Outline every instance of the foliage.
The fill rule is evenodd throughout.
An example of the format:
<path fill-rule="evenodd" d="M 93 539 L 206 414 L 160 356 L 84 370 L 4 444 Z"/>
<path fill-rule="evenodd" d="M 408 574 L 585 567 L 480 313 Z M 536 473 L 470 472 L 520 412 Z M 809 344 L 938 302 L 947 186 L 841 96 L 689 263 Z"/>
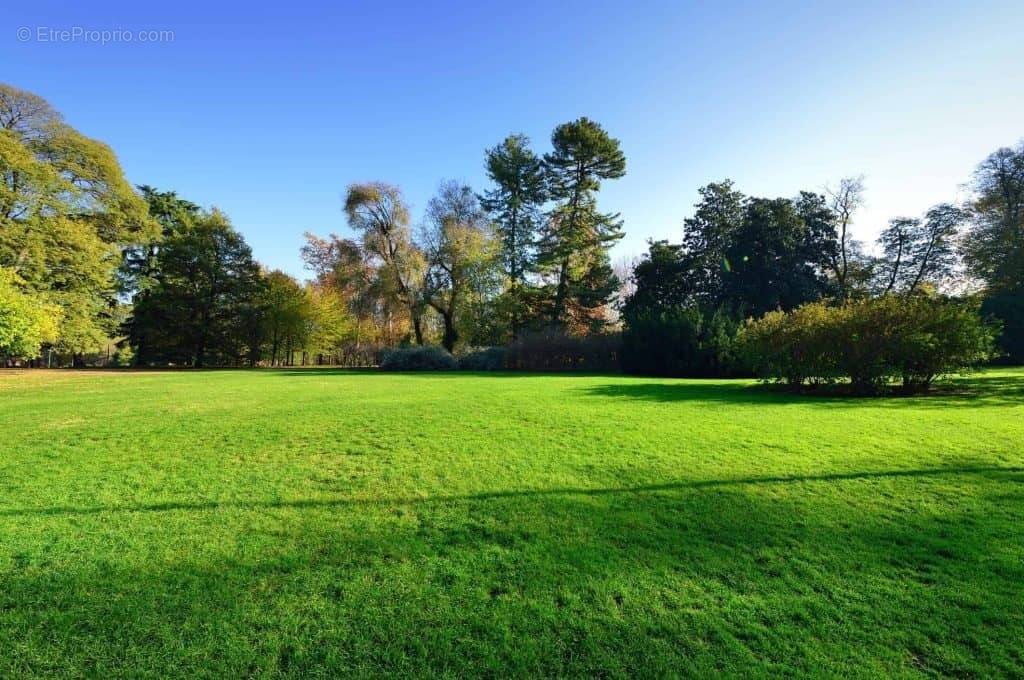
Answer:
<path fill-rule="evenodd" d="M 527 276 L 536 269 L 536 244 L 543 219 L 541 208 L 547 199 L 547 182 L 543 162 L 530 148 L 529 139 L 523 135 L 509 135 L 500 146 L 487 150 L 485 165 L 488 178 L 494 183 L 494 188 L 487 191 L 480 199 L 481 206 L 489 213 L 496 223 L 501 243 L 501 258 L 509 286 L 507 304 L 503 308 L 506 313 L 512 339 L 517 337 L 529 312 L 525 297 L 528 290 Z"/>
<path fill-rule="evenodd" d="M 56 336 L 47 341 L 59 350 L 78 354 L 98 348 L 115 330 L 109 310 L 116 304 L 121 249 L 152 238 L 158 227 L 147 215 L 146 204 L 130 188 L 111 148 L 72 129 L 46 101 L 35 95 L 0 83 L 0 266 L 14 270 L 27 290 L 41 295 L 61 309 Z"/>
<path fill-rule="evenodd" d="M 1019 288 L 1013 289 L 1002 288 L 987 292 L 983 300 L 981 309 L 982 315 L 994 317 L 1002 326 L 1002 331 L 998 339 L 998 345 L 1000 352 L 998 358 L 1000 362 L 1018 365 L 1024 364 L 1024 284 Z"/>
<path fill-rule="evenodd" d="M 968 370 L 991 357 L 995 329 L 980 319 L 977 301 L 960 301 L 937 296 L 914 295 L 886 296 L 852 301 L 833 307 L 821 302 L 804 305 L 789 313 L 777 311 L 747 322 L 741 334 L 742 351 L 751 365 L 765 378 L 782 381 L 793 387 L 817 383 L 831 383 L 848 380 L 854 392 L 864 394 L 877 393 L 895 380 L 900 380 L 906 391 L 925 389 L 938 377 Z"/>
<path fill-rule="evenodd" d="M 458 366 L 460 370 L 477 371 L 499 371 L 507 368 L 507 349 L 503 347 L 488 347 L 486 348 L 474 349 L 464 354 L 458 358 Z"/>
<path fill-rule="evenodd" d="M 601 213 L 597 207 L 596 195 L 603 180 L 616 179 L 625 176 L 625 159 L 618 140 L 612 137 L 597 123 L 584 117 L 558 126 L 552 134 L 552 151 L 544 156 L 550 198 L 555 202 L 539 245 L 539 265 L 551 271 L 556 281 L 550 315 L 553 323 L 565 325 L 578 330 L 599 330 L 606 322 L 605 307 L 618 286 L 610 265 L 608 249 L 622 237 L 622 223 L 617 214 Z"/>
<path fill-rule="evenodd" d="M 969 206 L 971 227 L 965 240 L 965 257 L 970 273 L 992 290 L 1024 288 L 1024 140 L 1015 147 L 998 149 L 982 162 L 975 171 L 972 186 L 974 197 Z"/>
<path fill-rule="evenodd" d="M 837 247 L 834 216 L 826 205 L 824 197 L 804 191 L 797 200 L 747 197 L 735 189 L 732 181 L 726 180 L 700 188 L 701 199 L 692 217 L 686 220 L 682 243 L 676 246 L 663 242 L 654 243 L 638 271 L 637 292 L 643 296 L 669 295 L 664 304 L 669 307 L 726 308 L 736 315 L 759 315 L 776 308 L 789 309 L 829 293 L 829 284 L 825 277 L 831 255 Z"/>
<path fill-rule="evenodd" d="M 305 348 L 310 335 L 314 314 L 313 302 L 309 291 L 303 287 L 292 277 L 279 270 L 274 270 L 264 275 L 261 296 L 255 301 L 260 318 L 259 342 L 254 344 L 258 347 L 265 343 L 271 365 L 278 365 L 280 359 L 286 364 L 292 364 L 294 350 Z M 341 322 L 341 319 L 331 319 L 332 322 Z M 323 317 L 319 327 L 323 328 Z M 326 312 L 321 306 L 320 313 Z"/>
<path fill-rule="evenodd" d="M 443 326 L 442 344 L 450 353 L 454 350 L 474 303 L 491 297 L 500 289 L 498 244 L 491 226 L 469 186 L 450 181 L 442 184 L 436 196 L 429 202 L 421 239 L 427 265 L 423 291 L 425 301 L 440 315 Z"/>
<path fill-rule="evenodd" d="M 379 297 L 395 301 L 404 308 L 411 323 L 417 344 L 424 344 L 423 316 L 426 303 L 421 289 L 426 263 L 422 252 L 414 244 L 411 233 L 409 212 L 399 188 L 380 182 L 349 185 L 346 193 L 345 210 L 350 228 L 360 236 L 363 255 L 370 260 L 375 277 L 373 285 Z"/>
<path fill-rule="evenodd" d="M 969 273 L 985 285 L 985 311 L 996 316 L 1002 322 L 1004 330 L 999 342 L 1004 354 L 1003 360 L 1015 363 L 1024 363 L 1024 266 L 1024 140 L 1012 148 L 1002 148 L 994 152 L 979 165 L 974 174 L 972 186 L 975 195 L 968 206 L 970 227 L 964 240 L 964 257 Z"/>
<path fill-rule="evenodd" d="M 620 334 L 606 333 L 578 336 L 556 328 L 548 328 L 543 330 L 525 334 L 507 347 L 506 364 L 510 369 L 533 371 L 616 371 L 620 369 L 621 338 Z"/>
<path fill-rule="evenodd" d="M 22 280 L 11 270 L 0 266 L 0 357 L 18 357 L 31 359 L 39 356 L 41 346 L 45 343 L 52 343 L 56 338 L 61 319 L 61 309 L 47 301 L 39 295 L 24 290 Z"/>
<path fill-rule="evenodd" d="M 876 285 L 883 293 L 893 292 L 914 293 L 926 285 L 936 288 L 950 282 L 954 277 L 958 262 L 956 240 L 960 226 L 965 220 L 964 211 L 951 204 L 940 204 L 929 209 L 923 220 L 910 218 L 898 218 L 890 220 L 889 227 L 878 237 L 884 256 L 878 273 L 882 280 Z"/>
<path fill-rule="evenodd" d="M 681 266 L 670 271 L 674 274 L 676 292 L 670 305 L 687 304 L 717 305 L 721 302 L 722 277 L 726 270 L 726 250 L 734 239 L 734 234 L 743 218 L 744 195 L 735 189 L 732 181 L 727 179 L 721 182 L 709 184 L 699 189 L 701 200 L 695 207 L 694 215 L 684 221 L 684 232 L 680 252 Z M 662 253 L 663 257 L 656 260 L 653 246 L 650 261 L 664 261 L 667 252 Z"/>
<path fill-rule="evenodd" d="M 735 354 L 734 344 L 739 324 L 722 309 L 706 315 L 694 307 L 659 307 L 633 312 L 626 316 L 622 339 L 621 357 L 623 370 L 636 374 L 681 377 L 718 377 L 741 374 L 743 370 Z"/>
<path fill-rule="evenodd" d="M 215 210 L 196 217 L 193 222 L 180 224 L 176 230 L 162 242 L 156 257 L 157 276 L 154 284 L 138 293 L 134 300 L 133 314 L 128 323 L 128 335 L 139 365 L 159 365 L 170 364 L 200 367 L 208 365 L 235 365 L 247 357 L 251 360 L 253 345 L 261 337 L 253 332 L 259 326 L 258 301 L 263 291 L 264 283 L 249 247 L 223 214 Z M 239 322 L 251 318 L 250 324 Z"/>
<path fill-rule="evenodd" d="M 828 291 L 822 274 L 823 254 L 831 245 L 821 241 L 823 235 L 811 229 L 795 202 L 789 199 L 767 199 L 751 197 L 745 200 L 742 220 L 731 233 L 725 248 L 718 304 L 743 315 L 758 316 L 774 309 L 790 309 L 821 297 Z M 832 238 L 826 231 L 824 238 Z"/>
<path fill-rule="evenodd" d="M 426 345 L 390 348 L 383 350 L 380 365 L 380 370 L 393 371 L 421 371 L 454 370 L 459 367 L 456 359 L 442 347 Z"/>

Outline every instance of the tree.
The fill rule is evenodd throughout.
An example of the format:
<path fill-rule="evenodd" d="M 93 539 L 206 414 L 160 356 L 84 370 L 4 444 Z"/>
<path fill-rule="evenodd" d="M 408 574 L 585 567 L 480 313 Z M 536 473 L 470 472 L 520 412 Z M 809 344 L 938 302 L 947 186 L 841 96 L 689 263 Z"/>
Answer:
<path fill-rule="evenodd" d="M 1007 361 L 1024 363 L 1024 140 L 1015 147 L 998 149 L 983 161 L 975 171 L 972 182 L 973 198 L 968 207 L 970 227 L 964 240 L 963 256 L 969 273 L 984 285 L 983 313 L 994 315 L 1002 321 L 1003 329 L 999 342 Z"/>
<path fill-rule="evenodd" d="M 24 291 L 21 280 L 13 270 L 0 267 L 0 356 L 31 359 L 37 357 L 43 344 L 53 342 L 59 328 L 61 309 L 55 305 L 48 303 L 43 296 Z"/>
<path fill-rule="evenodd" d="M 543 162 L 529 147 L 529 139 L 523 135 L 511 135 L 501 144 L 486 151 L 486 170 L 488 178 L 496 185 L 480 198 L 481 205 L 491 216 L 497 226 L 501 242 L 503 263 L 509 282 L 509 308 L 512 339 L 518 338 L 528 306 L 525 289 L 527 275 L 535 268 L 536 242 L 543 217 L 540 211 L 548 196 Z"/>
<path fill-rule="evenodd" d="M 279 355 L 285 365 L 292 365 L 294 349 L 302 349 L 307 338 L 313 311 L 308 291 L 299 284 L 294 278 L 279 270 L 274 270 L 264 275 L 264 291 L 258 303 L 261 309 L 262 337 L 268 348 L 271 365 L 279 365 Z"/>
<path fill-rule="evenodd" d="M 636 265 L 633 270 L 634 292 L 625 299 L 622 312 L 627 321 L 632 316 L 638 316 L 641 312 L 664 307 L 685 307 L 694 306 L 690 262 L 683 254 L 683 246 L 671 244 L 664 240 L 649 242 L 649 251 Z"/>
<path fill-rule="evenodd" d="M 127 295 L 132 295 L 148 287 L 154 283 L 156 260 L 161 241 L 172 237 L 179 231 L 192 225 L 201 214 L 201 209 L 197 204 L 181 198 L 174 191 L 162 192 L 150 185 L 141 185 L 137 187 L 143 199 L 147 202 L 149 215 L 160 228 L 150 233 L 149 238 L 127 246 L 123 250 L 120 274 L 121 292 Z"/>
<path fill-rule="evenodd" d="M 263 282 L 249 247 L 223 214 L 215 210 L 201 213 L 192 223 L 178 225 L 170 237 L 163 241 L 156 257 L 153 285 L 139 292 L 134 299 L 133 314 L 128 324 L 129 340 L 135 352 L 136 362 L 143 365 L 172 363 L 202 367 L 208 365 L 237 363 L 248 351 L 252 336 L 243 320 L 252 316 L 263 290 Z"/>
<path fill-rule="evenodd" d="M 301 254 L 307 268 L 315 272 L 314 288 L 326 296 L 330 294 L 337 297 L 352 316 L 352 342 L 357 353 L 364 342 L 376 342 L 384 335 L 384 331 L 395 315 L 394 300 L 382 295 L 377 268 L 359 243 L 333 234 L 325 240 L 307 232 L 307 242 L 302 248 Z M 385 339 L 393 341 L 393 337 L 389 334 Z"/>
<path fill-rule="evenodd" d="M 839 300 L 846 300 L 857 291 L 856 283 L 866 280 L 865 265 L 866 259 L 861 250 L 860 245 L 852 236 L 852 227 L 855 215 L 864 202 L 864 176 L 843 178 L 836 187 L 826 188 L 830 201 L 830 208 L 835 217 L 838 240 L 835 247 L 829 252 L 828 264 L 833 276 Z"/>
<path fill-rule="evenodd" d="M 318 363 L 322 363 L 323 355 L 334 356 L 346 342 L 353 342 L 357 353 L 360 348 L 360 339 L 355 320 L 348 307 L 344 298 L 334 289 L 313 284 L 307 288 L 310 310 L 307 344 L 311 352 L 318 355 Z"/>
<path fill-rule="evenodd" d="M 939 204 L 930 209 L 923 220 L 911 218 L 896 218 L 890 221 L 889 226 L 878 238 L 883 251 L 881 274 L 883 279 L 879 285 L 883 292 L 897 292 L 914 293 L 925 283 L 937 287 L 953 278 L 958 262 L 955 241 L 965 214 L 958 208 L 950 204 Z"/>
<path fill-rule="evenodd" d="M 552 136 L 553 151 L 544 156 L 550 196 L 556 202 L 540 245 L 540 261 L 554 271 L 556 284 L 551 314 L 552 322 L 587 327 L 601 326 L 604 322 L 603 309 L 618 286 L 609 262 L 608 248 L 622 237 L 622 223 L 617 214 L 600 213 L 597 208 L 596 195 L 602 180 L 621 178 L 625 173 L 625 159 L 618 140 L 613 138 L 598 124 L 585 117 L 558 126 Z"/>
<path fill-rule="evenodd" d="M 421 240 L 427 263 L 424 287 L 424 299 L 441 317 L 443 325 L 442 345 L 451 353 L 458 341 L 461 316 L 473 297 L 479 297 L 494 289 L 497 260 L 497 249 L 491 226 L 471 189 L 454 181 L 442 182 L 438 194 L 429 201 Z"/>
<path fill-rule="evenodd" d="M 792 200 L 781 198 L 774 199 L 750 198 L 745 203 L 743 220 L 725 249 L 726 270 L 722 275 L 721 297 L 718 303 L 743 316 L 758 316 L 776 309 L 788 310 L 821 297 L 826 290 L 826 283 L 819 270 L 823 247 L 828 241 L 823 241 L 808 226 Z"/>
<path fill-rule="evenodd" d="M 991 289 L 1024 290 L 1024 140 L 1013 148 L 1001 148 L 985 159 L 975 171 L 972 184 L 974 198 L 969 207 L 971 227 L 965 240 L 965 259 L 971 274 Z"/>
<path fill-rule="evenodd" d="M 726 259 L 726 252 L 741 224 L 744 213 L 745 196 L 734 188 L 731 180 L 726 180 L 709 184 L 699 189 L 701 200 L 696 204 L 694 216 L 684 220 L 684 231 L 680 254 L 685 260 L 686 275 L 680 279 L 678 293 L 686 295 L 694 304 L 716 306 L 719 301 L 723 275 L 730 265 Z"/>
<path fill-rule="evenodd" d="M 381 293 L 397 300 L 408 310 L 417 343 L 423 345 L 424 337 L 423 319 L 425 305 L 421 288 L 425 263 L 423 255 L 415 246 L 411 238 L 408 209 L 397 187 L 378 182 L 350 185 L 346 194 L 345 209 L 350 227 L 360 235 L 363 249 L 378 264 L 379 286 Z"/>
<path fill-rule="evenodd" d="M 27 291 L 41 294 L 61 309 L 59 329 L 52 341 L 60 350 L 78 354 L 97 347 L 114 331 L 118 272 L 121 250 L 135 243 L 151 239 L 158 227 L 147 215 L 146 205 L 126 181 L 114 154 L 107 146 L 76 131 L 41 97 L 0 83 L 0 264 L 14 271 Z"/>

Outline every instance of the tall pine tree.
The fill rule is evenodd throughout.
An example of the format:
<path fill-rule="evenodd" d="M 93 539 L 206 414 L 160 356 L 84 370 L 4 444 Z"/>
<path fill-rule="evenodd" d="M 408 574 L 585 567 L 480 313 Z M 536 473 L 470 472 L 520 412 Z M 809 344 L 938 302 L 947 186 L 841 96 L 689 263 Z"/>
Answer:
<path fill-rule="evenodd" d="M 481 206 L 487 211 L 497 226 L 501 242 L 503 264 L 509 285 L 506 308 L 513 339 L 517 338 L 530 306 L 530 295 L 526 278 L 536 267 L 536 241 L 543 218 L 541 210 L 548 196 L 543 161 L 529 148 L 529 139 L 523 135 L 510 135 L 502 143 L 486 152 L 486 172 L 495 186 L 480 197 Z"/>
<path fill-rule="evenodd" d="M 551 199 L 556 201 L 540 244 L 539 263 L 553 271 L 557 280 L 551 312 L 552 323 L 589 328 L 599 327 L 604 321 L 603 311 L 618 285 L 610 264 L 608 250 L 622 235 L 622 223 L 617 214 L 601 213 L 597 207 L 596 195 L 602 180 L 619 178 L 625 175 L 625 158 L 618 141 L 610 136 L 599 124 L 584 117 L 557 127 L 552 136 L 553 151 L 544 157 Z"/>

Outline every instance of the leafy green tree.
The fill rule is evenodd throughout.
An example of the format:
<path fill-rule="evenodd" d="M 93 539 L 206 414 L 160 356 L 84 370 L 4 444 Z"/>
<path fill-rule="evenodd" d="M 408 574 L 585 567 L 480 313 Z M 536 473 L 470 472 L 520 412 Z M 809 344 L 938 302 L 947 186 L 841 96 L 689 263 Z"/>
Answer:
<path fill-rule="evenodd" d="M 998 149 L 983 161 L 975 171 L 972 186 L 975 196 L 970 206 L 971 227 L 965 240 L 965 257 L 970 273 L 991 289 L 1024 289 L 1024 140 L 1015 147 Z"/>
<path fill-rule="evenodd" d="M 281 360 L 286 365 L 292 365 L 294 350 L 303 348 L 308 338 L 313 314 L 312 302 L 308 291 L 294 278 L 279 270 L 273 270 L 264 276 L 264 289 L 258 303 L 260 307 L 262 327 L 261 337 L 267 348 L 271 365 L 279 365 Z"/>
<path fill-rule="evenodd" d="M 678 277 L 678 295 L 687 297 L 694 304 L 712 306 L 719 304 L 722 287 L 722 278 L 729 266 L 726 253 L 743 219 L 745 196 L 735 189 L 732 181 L 727 179 L 719 182 L 709 184 L 699 189 L 700 198 L 693 216 L 685 220 L 680 256 L 685 260 L 685 276 Z"/>
<path fill-rule="evenodd" d="M 248 350 L 252 335 L 243 320 L 251 317 L 263 291 L 264 284 L 249 247 L 223 214 L 216 210 L 198 215 L 190 224 L 181 224 L 161 244 L 154 267 L 153 283 L 135 296 L 133 314 L 128 325 L 129 340 L 134 350 L 136 362 L 143 365 L 172 363 L 196 366 L 236 364 L 243 356 L 252 356 Z"/>
<path fill-rule="evenodd" d="M 147 204 L 150 217 L 159 225 L 159 229 L 150 233 L 148 240 L 141 240 L 124 248 L 120 273 L 121 289 L 124 294 L 131 295 L 145 289 L 154 283 L 156 272 L 156 261 L 161 241 L 172 237 L 181 230 L 189 228 L 201 215 L 200 206 L 181 198 L 174 191 L 162 192 L 149 185 L 141 185 L 137 189 Z"/>
<path fill-rule="evenodd" d="M 53 342 L 59 329 L 61 311 L 59 307 L 49 303 L 39 294 L 26 291 L 22 286 L 23 282 L 12 269 L 0 267 L 0 357 L 31 359 L 37 357 L 43 344 Z"/>
<path fill-rule="evenodd" d="M 968 208 L 970 227 L 964 240 L 964 257 L 968 272 L 985 287 L 982 311 L 995 316 L 1002 321 L 1003 329 L 999 342 L 1005 360 L 1015 363 L 1024 363 L 1024 140 L 1015 147 L 999 149 L 983 161 L 975 171 L 972 186 L 975 195 Z"/>
<path fill-rule="evenodd" d="M 460 339 L 460 327 L 465 323 L 463 316 L 473 302 L 498 289 L 498 245 L 491 226 L 475 195 L 469 187 L 452 181 L 443 182 L 436 196 L 430 200 L 421 236 L 422 248 L 426 257 L 427 265 L 423 288 L 425 301 L 440 315 L 443 325 L 442 344 L 450 353 Z"/>
<path fill-rule="evenodd" d="M 79 354 L 97 348 L 116 330 L 117 277 L 123 249 L 151 239 L 158 229 L 147 214 L 146 205 L 128 184 L 113 152 L 105 144 L 86 137 L 65 123 L 59 113 L 40 97 L 5 84 L 0 84 L 0 265 L 14 270 L 28 291 L 41 294 L 61 308 L 60 325 L 53 343 L 59 350 Z"/>
<path fill-rule="evenodd" d="M 558 126 L 552 136 L 553 151 L 544 156 L 550 196 L 557 203 L 548 216 L 548 223 L 540 245 L 539 262 L 553 271 L 556 282 L 551 314 L 552 322 L 586 328 L 603 325 L 603 309 L 618 287 L 608 257 L 608 248 L 622 237 L 622 223 L 617 214 L 602 213 L 598 210 L 596 196 L 602 180 L 621 178 L 625 173 L 626 162 L 618 140 L 613 138 L 598 124 L 585 117 Z"/>
<path fill-rule="evenodd" d="M 547 198 L 546 176 L 542 160 L 530 148 L 529 139 L 523 135 L 510 135 L 499 145 L 487 151 L 485 164 L 488 177 L 495 185 L 480 198 L 481 205 L 491 216 L 497 226 L 501 240 L 502 259 L 509 284 L 507 305 L 512 338 L 518 338 L 525 317 L 529 314 L 527 275 L 535 269 L 536 243 L 543 220 L 541 209 Z"/>
<path fill-rule="evenodd" d="M 323 363 L 323 356 L 334 356 L 345 344 L 351 344 L 357 353 L 361 348 L 360 343 L 364 340 L 360 335 L 361 330 L 357 324 L 358 320 L 351 312 L 344 297 L 335 289 L 314 284 L 307 287 L 310 311 L 307 344 L 308 349 L 317 356 L 317 363 Z"/>
<path fill-rule="evenodd" d="M 723 275 L 720 303 L 745 316 L 758 316 L 774 309 L 787 310 L 821 297 L 827 288 L 819 266 L 822 246 L 799 213 L 796 204 L 790 199 L 751 198 L 746 201 L 743 220 L 725 250 L 726 270 Z"/>

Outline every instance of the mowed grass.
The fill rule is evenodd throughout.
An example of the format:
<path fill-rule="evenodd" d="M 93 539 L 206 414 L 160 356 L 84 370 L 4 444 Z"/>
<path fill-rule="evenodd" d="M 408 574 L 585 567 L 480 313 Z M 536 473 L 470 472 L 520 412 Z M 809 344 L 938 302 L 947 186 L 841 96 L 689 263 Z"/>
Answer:
<path fill-rule="evenodd" d="M 1024 370 L 993 370 L 959 382 L 956 395 L 862 400 L 786 396 L 743 381 L 695 381 L 589 376 L 346 373 L 316 370 L 176 372 L 0 372 L 0 676 L 195 676 L 216 677 L 462 676 L 891 675 L 1024 675 Z"/>

